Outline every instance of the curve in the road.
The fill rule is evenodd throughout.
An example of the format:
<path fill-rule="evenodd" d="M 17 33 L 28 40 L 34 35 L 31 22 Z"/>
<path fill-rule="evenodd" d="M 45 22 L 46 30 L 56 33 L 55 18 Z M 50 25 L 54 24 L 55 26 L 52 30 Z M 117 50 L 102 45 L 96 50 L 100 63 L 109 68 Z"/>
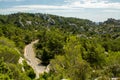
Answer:
<path fill-rule="evenodd" d="M 30 65 L 33 69 L 36 74 L 36 78 L 39 78 L 39 74 L 41 74 L 45 72 L 49 72 L 49 68 L 43 65 L 42 65 L 40 60 L 36 58 L 35 53 L 33 47 L 34 44 L 38 42 L 38 40 L 32 42 L 26 46 L 24 52 L 24 56 L 27 61 L 28 65 Z"/>

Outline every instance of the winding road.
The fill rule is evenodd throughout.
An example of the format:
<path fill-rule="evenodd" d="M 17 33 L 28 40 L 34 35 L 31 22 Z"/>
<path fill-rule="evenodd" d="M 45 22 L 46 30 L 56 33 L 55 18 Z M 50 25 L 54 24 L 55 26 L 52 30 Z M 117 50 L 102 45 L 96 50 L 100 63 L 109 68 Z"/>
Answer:
<path fill-rule="evenodd" d="M 27 45 L 24 50 L 24 56 L 29 66 L 30 65 L 32 67 L 36 75 L 36 78 L 39 78 L 39 74 L 41 74 L 45 72 L 49 72 L 49 68 L 41 64 L 41 62 L 38 58 L 37 60 L 33 47 L 34 44 L 38 42 L 38 40 L 34 41 Z"/>

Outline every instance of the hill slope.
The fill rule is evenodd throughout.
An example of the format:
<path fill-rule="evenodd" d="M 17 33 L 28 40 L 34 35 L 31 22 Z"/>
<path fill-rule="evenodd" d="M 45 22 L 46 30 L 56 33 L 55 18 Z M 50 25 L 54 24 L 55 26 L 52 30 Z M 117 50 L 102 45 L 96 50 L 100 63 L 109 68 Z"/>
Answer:
<path fill-rule="evenodd" d="M 4 57 L 2 58 L 0 62 L 1 73 L 0 74 L 1 79 L 8 78 L 6 79 L 25 80 L 31 80 L 35 78 L 35 74 L 34 71 L 36 72 L 39 70 L 35 71 L 33 67 L 33 66 L 26 65 L 28 64 L 24 60 L 22 64 L 17 63 L 19 58 L 24 56 L 24 47 L 27 48 L 27 52 L 33 52 L 32 47 L 33 44 L 30 44 L 31 42 L 39 39 L 38 43 L 34 44 L 35 49 L 36 57 L 41 60 L 42 64 L 46 65 L 50 64 L 50 71 L 51 72 L 42 74 L 39 79 L 52 80 L 68 79 L 75 80 L 80 80 L 78 79 L 87 80 L 95 79 L 99 77 L 103 80 L 111 78 L 112 77 L 120 77 L 120 44 L 120 20 L 116 20 L 111 18 L 104 22 L 96 23 L 89 20 L 84 19 L 72 18 L 68 18 L 54 15 L 46 14 L 34 13 L 36 14 L 28 13 L 19 13 L 15 14 L 5 15 L 0 15 L 0 58 Z M 31 57 L 27 57 L 28 61 Z M 7 65 L 10 65 L 7 67 L 3 67 Z M 17 66 L 19 66 L 18 70 Z M 26 47 L 24 46 L 29 45 Z M 38 62 L 34 62 L 37 63 L 38 65 Z M 34 63 L 31 64 L 34 65 Z M 5 77 L 2 76 L 5 75 Z M 32 55 L 27 55 L 30 56 Z M 34 57 L 35 59 L 35 54 Z M 24 67 L 24 72 L 23 70 Z"/>

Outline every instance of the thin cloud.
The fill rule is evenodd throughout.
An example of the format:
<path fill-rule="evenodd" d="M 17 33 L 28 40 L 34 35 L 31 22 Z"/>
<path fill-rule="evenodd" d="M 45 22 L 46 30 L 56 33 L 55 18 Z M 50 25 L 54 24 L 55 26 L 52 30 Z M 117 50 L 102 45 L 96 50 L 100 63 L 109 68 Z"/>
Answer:
<path fill-rule="evenodd" d="M 28 11 L 34 10 L 32 11 L 41 10 L 53 10 L 51 11 L 55 10 L 53 11 L 58 10 L 56 11 L 62 10 L 63 12 L 63 10 L 67 11 L 70 10 L 68 11 L 72 10 L 73 12 L 79 10 L 87 8 L 97 9 L 95 8 L 107 9 L 105 10 L 110 9 L 108 10 L 112 9 L 110 10 L 117 9 L 119 10 L 120 8 L 120 2 L 113 3 L 108 1 L 109 0 L 65 0 L 64 2 L 66 3 L 62 5 L 57 5 L 59 6 L 55 5 L 26 5 L 14 6 L 10 8 L 2 9 L 0 9 L 0 13 L 5 12 L 3 13 L 8 12 L 12 12 L 12 11 L 14 12 L 23 11 L 21 12 Z M 23 1 L 21 0 L 8 0 L 11 1 Z M 0 0 L 1 1 L 9 1 L 7 0 Z"/>
<path fill-rule="evenodd" d="M 54 12 L 58 11 L 56 12 L 60 11 L 64 12 L 65 11 L 71 11 L 72 9 L 72 11 L 76 9 L 70 8 L 67 6 L 59 6 L 45 5 L 22 5 L 20 6 L 16 6 L 9 8 L 4 9 L 6 8 L 2 9 L 0 9 L 0 13 L 5 14 L 13 13 L 18 12 L 27 12 L 32 11 L 36 12 L 39 11 L 43 11 L 48 12 L 46 11 L 50 12 Z"/>
<path fill-rule="evenodd" d="M 14 8 L 21 8 L 34 9 L 59 9 L 57 10 L 62 9 L 70 9 L 69 6 L 66 6 L 62 5 L 64 6 L 60 6 L 48 5 L 22 5 L 20 6 L 14 6 Z"/>
<path fill-rule="evenodd" d="M 115 9 L 113 10 L 103 10 L 103 12 L 112 13 L 120 13 L 120 10 L 119 9 Z"/>
<path fill-rule="evenodd" d="M 17 1 L 15 2 L 25 1 L 23 0 L 0 0 L 0 2 L 10 2 Z"/>
<path fill-rule="evenodd" d="M 118 18 L 120 16 L 118 15 L 120 12 L 120 2 L 110 2 L 107 0 L 65 0 L 65 2 L 64 0 L 65 4 L 59 5 L 26 5 L 12 6 L 14 7 L 0 9 L 0 14 L 7 14 L 19 12 L 27 12 L 38 13 L 40 12 L 45 13 L 49 13 L 65 16 L 73 16 L 77 17 L 90 19 L 96 21 L 101 20 L 105 20 L 105 19 L 110 17 L 114 17 L 114 16 Z M 87 11 L 88 8 L 91 11 Z M 97 13 L 95 12 L 99 11 L 99 13 Z M 115 15 L 112 14 L 115 13 Z M 81 14 L 83 15 L 78 15 Z M 97 11 L 95 11 L 96 9 Z"/>
<path fill-rule="evenodd" d="M 23 8 L 38 9 L 59 9 L 57 10 L 62 9 L 66 9 L 66 10 L 70 9 L 74 9 L 89 8 L 95 8 L 110 9 L 120 9 L 120 2 L 113 3 L 108 1 L 109 0 L 66 0 L 63 2 L 67 3 L 60 6 L 52 5 L 28 5 L 14 6 L 14 8 Z"/>
<path fill-rule="evenodd" d="M 34 9 L 26 8 L 19 8 L 11 7 L 13 8 L 0 9 L 0 14 L 9 14 L 19 12 L 28 12 Z"/>
<path fill-rule="evenodd" d="M 65 1 L 67 4 L 68 5 L 74 8 L 103 8 L 116 9 L 120 9 L 120 2 L 115 2 L 117 3 L 110 2 L 107 0 L 65 0 Z"/>

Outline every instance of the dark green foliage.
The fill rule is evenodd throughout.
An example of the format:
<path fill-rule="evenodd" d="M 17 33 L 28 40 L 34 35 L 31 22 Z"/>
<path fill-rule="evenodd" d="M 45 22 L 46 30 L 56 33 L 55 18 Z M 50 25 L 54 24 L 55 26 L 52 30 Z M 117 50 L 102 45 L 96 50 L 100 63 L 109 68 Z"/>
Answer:
<path fill-rule="evenodd" d="M 18 49 L 16 48 L 15 47 L 15 43 L 12 41 L 4 37 L 0 37 L 0 58 L 2 58 L 1 62 L 0 63 L 1 66 L 0 67 L 1 71 L 0 69 L 0 75 L 1 73 L 0 78 L 0 79 L 5 80 L 13 80 L 11 79 L 18 80 L 27 80 L 25 79 L 30 80 L 31 77 L 32 79 L 35 78 L 35 75 L 32 69 L 29 69 L 29 72 L 28 70 L 26 75 L 24 72 L 22 72 L 20 68 L 18 68 L 17 64 L 20 57 L 20 53 Z"/>
<path fill-rule="evenodd" d="M 93 66 L 96 67 L 98 66 L 101 67 L 106 64 L 105 58 L 107 58 L 107 54 L 106 56 L 105 51 L 103 47 L 98 43 L 97 42 L 97 41 L 93 39 L 88 39 L 90 40 L 84 40 L 86 41 L 82 42 L 83 46 L 82 44 L 83 48 L 81 49 L 82 51 L 82 55 L 83 59 L 84 59 L 91 64 L 92 68 Z"/>
<path fill-rule="evenodd" d="M 116 40 L 111 40 L 103 41 L 103 43 L 102 44 L 106 51 L 110 51 L 109 50 L 113 51 L 117 52 L 115 51 L 120 51 L 120 45 L 119 47 L 120 43 L 120 39 L 114 39 Z"/>
<path fill-rule="evenodd" d="M 28 73 L 26 73 L 28 77 L 31 77 L 29 78 L 34 79 L 36 75 L 35 74 L 32 68 L 28 71 L 25 71 Z"/>
<path fill-rule="evenodd" d="M 15 47 L 15 43 L 12 41 L 4 37 L 0 37 L 0 45 L 5 46 L 11 47 L 11 48 Z"/>
<path fill-rule="evenodd" d="M 31 80 L 30 77 L 25 74 L 25 72 L 21 71 L 19 65 L 9 64 L 8 65 L 8 66 L 11 71 L 12 75 L 12 79 L 17 80 Z"/>
<path fill-rule="evenodd" d="M 34 79 L 36 76 L 33 69 L 26 63 L 26 61 L 23 62 L 23 67 L 25 70 L 26 75 L 32 79 Z"/>
<path fill-rule="evenodd" d="M 3 74 L 8 74 L 9 77 L 12 76 L 11 72 L 9 68 L 9 66 L 8 68 L 5 62 L 4 64 L 4 58 L 1 58 L 0 61 L 0 73 Z"/>
<path fill-rule="evenodd" d="M 18 62 L 18 58 L 19 60 L 20 55 L 15 47 L 15 46 L 14 42 L 4 37 L 0 37 L 0 58 L 2 58 L 3 57 L 5 62 L 10 63 L 11 63 L 17 64 Z"/>
<path fill-rule="evenodd" d="M 16 14 L 4 15 L 0 15 L 0 57 L 5 59 L 0 61 L 0 79 L 3 80 L 30 80 L 35 78 L 35 74 L 32 68 L 30 68 L 25 61 L 23 66 L 25 70 L 25 72 L 22 71 L 21 66 L 18 66 L 18 60 L 22 53 L 25 45 L 28 44 L 34 40 L 40 39 L 39 40 L 39 41 L 35 46 L 36 53 L 36 57 L 40 59 L 45 65 L 50 64 L 51 69 L 50 73 L 45 73 L 41 75 L 39 80 L 59 80 L 64 78 L 70 80 L 92 80 L 97 78 L 101 76 L 101 80 L 107 80 L 112 77 L 120 77 L 120 25 L 120 20 L 111 19 L 111 18 L 104 22 L 97 24 L 89 20 L 84 19 L 70 18 L 66 18 L 59 16 L 52 15 L 46 14 L 42 14 L 38 13 L 34 14 L 30 13 L 18 13 Z"/>
<path fill-rule="evenodd" d="M 18 58 L 19 60 L 20 55 L 14 48 L 10 48 L 6 46 L 1 46 L 0 44 L 0 58 L 4 57 L 2 58 L 4 58 L 5 62 L 12 63 L 16 63 L 14 64 L 18 63 Z"/>
<path fill-rule="evenodd" d="M 82 80 L 80 79 L 84 80 L 88 80 L 90 76 L 89 77 L 90 73 L 91 70 L 89 65 L 86 61 L 82 60 L 80 48 L 81 48 L 81 46 L 79 43 L 78 45 L 79 41 L 77 41 L 76 37 L 73 36 L 71 37 L 67 40 L 67 44 L 64 46 L 65 54 L 66 55 L 60 56 L 56 56 L 54 60 L 51 61 L 51 70 L 56 78 L 59 79 L 65 79 L 63 78 L 67 79 L 76 80 Z"/>
<path fill-rule="evenodd" d="M 30 80 L 30 78 L 28 77 L 22 72 L 21 71 L 18 67 L 17 65 L 8 63 L 5 63 L 3 58 L 1 59 L 0 60 L 0 79 L 3 80 L 27 80 L 25 79 Z"/>
<path fill-rule="evenodd" d="M 105 69 L 105 73 L 109 76 L 116 77 L 120 77 L 120 73 L 119 75 L 120 71 L 120 52 L 109 52 L 107 60 L 107 65 L 108 65 Z"/>
<path fill-rule="evenodd" d="M 64 52 L 62 48 L 63 48 L 63 44 L 65 43 L 65 37 L 66 37 L 64 33 L 63 35 L 63 32 L 58 29 L 50 29 L 52 30 L 47 30 L 41 34 L 39 41 L 39 42 L 40 43 L 36 44 L 37 52 L 36 50 L 37 54 L 37 57 L 41 59 L 43 62 L 43 64 L 48 64 L 50 59 L 54 58 L 54 56 L 59 54 L 63 54 Z"/>

